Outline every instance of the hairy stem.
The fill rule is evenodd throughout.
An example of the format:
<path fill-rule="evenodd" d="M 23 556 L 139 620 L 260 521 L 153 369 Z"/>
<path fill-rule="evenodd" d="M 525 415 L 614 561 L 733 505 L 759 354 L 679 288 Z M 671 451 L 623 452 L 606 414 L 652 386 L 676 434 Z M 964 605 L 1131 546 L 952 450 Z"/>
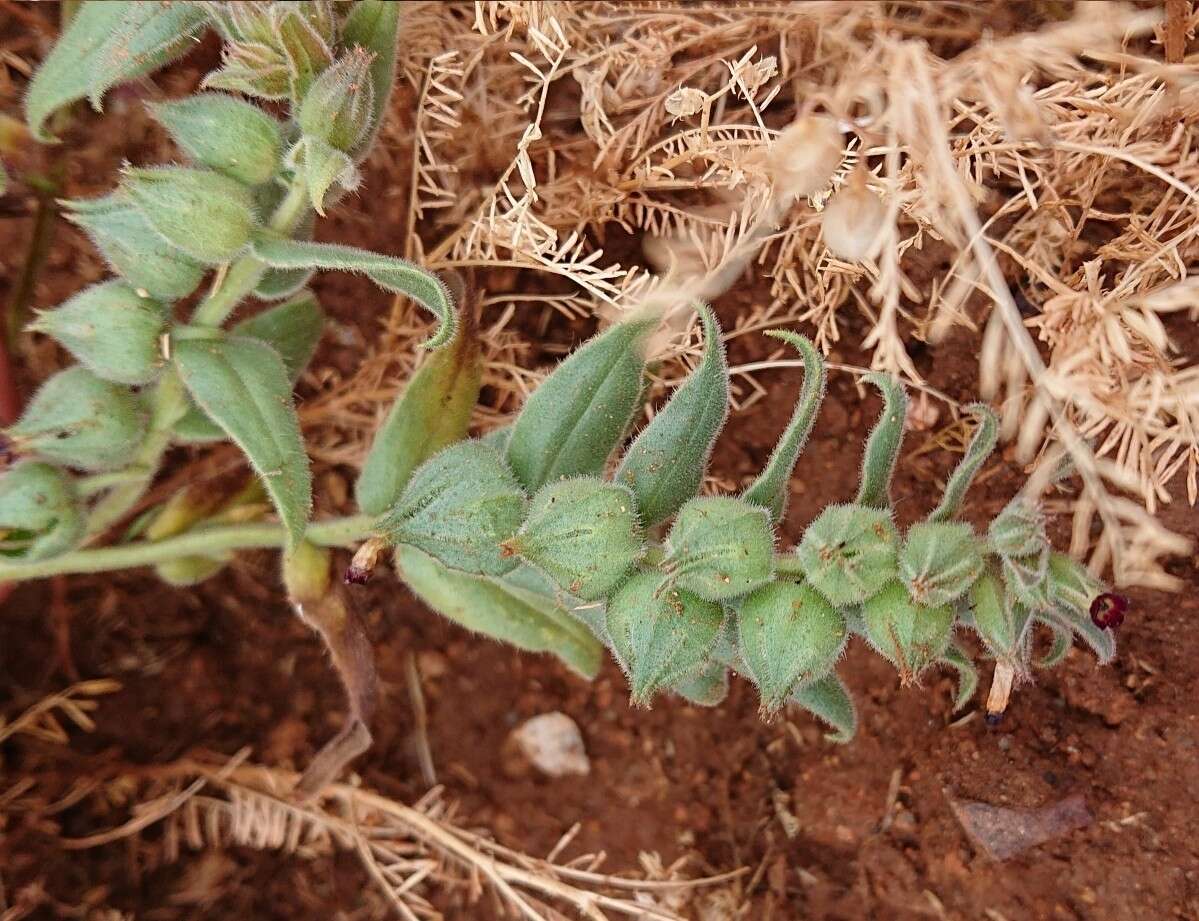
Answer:
<path fill-rule="evenodd" d="M 177 536 L 156 541 L 143 541 L 101 548 L 83 549 L 48 559 L 31 562 L 0 562 L 0 581 L 19 581 L 63 574 L 104 572 L 158 564 L 183 557 L 210 555 L 250 548 L 282 548 L 287 542 L 286 530 L 280 525 L 269 523 L 250 523 L 197 529 Z M 307 541 L 320 546 L 348 546 L 368 536 L 375 525 L 375 517 L 359 515 L 327 520 L 311 524 L 304 537 Z"/>

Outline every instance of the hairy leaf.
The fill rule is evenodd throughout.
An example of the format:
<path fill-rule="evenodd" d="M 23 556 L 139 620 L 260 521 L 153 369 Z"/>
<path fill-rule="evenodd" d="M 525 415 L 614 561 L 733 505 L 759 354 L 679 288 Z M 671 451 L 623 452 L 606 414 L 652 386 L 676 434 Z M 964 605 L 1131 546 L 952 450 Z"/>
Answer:
<path fill-rule="evenodd" d="M 602 658 L 603 646 L 587 628 L 549 598 L 485 577 L 471 575 L 445 567 L 434 558 L 413 547 L 402 547 L 395 553 L 395 563 L 400 576 L 430 608 L 459 625 L 531 652 L 550 652 L 583 677 L 591 679 L 598 673 Z"/>
<path fill-rule="evenodd" d="M 890 504 L 890 483 L 903 438 L 907 403 L 907 394 L 897 379 L 883 374 L 870 374 L 865 379 L 879 389 L 884 398 L 884 406 L 879 418 L 868 439 L 864 454 L 861 484 L 856 502 L 861 505 L 877 508 L 887 508 Z"/>
<path fill-rule="evenodd" d="M 21 558 L 32 561 L 59 555 L 73 548 L 83 536 L 85 523 L 82 507 L 72 481 L 64 471 L 45 463 L 24 460 L 0 475 L 0 556 Z"/>
<path fill-rule="evenodd" d="M 668 552 L 664 566 L 672 583 L 709 601 L 726 601 L 746 594 L 768 581 L 773 575 L 774 532 L 765 509 L 731 497 L 705 496 L 691 499 L 680 510 L 668 536 Z"/>
<path fill-rule="evenodd" d="M 644 361 L 641 345 L 657 322 L 657 318 L 640 317 L 621 322 L 591 340 L 562 362 L 528 398 L 512 429 L 507 450 L 508 462 L 529 491 L 559 477 L 585 474 L 600 475 L 612 451 L 618 445 L 641 398 Z"/>
<path fill-rule="evenodd" d="M 858 722 L 856 708 L 847 688 L 835 672 L 801 688 L 792 695 L 792 701 L 811 713 L 835 730 L 825 737 L 841 745 L 851 741 L 856 732 Z"/>
<path fill-rule="evenodd" d="M 45 123 L 56 110 L 87 97 L 98 111 L 101 97 L 112 86 L 148 74 L 185 53 L 194 45 L 193 36 L 204 26 L 205 11 L 197 4 L 166 0 L 138 0 L 127 2 L 90 0 L 82 4 L 66 30 L 36 72 L 25 97 L 26 118 L 34 135 L 42 142 L 51 142 L 56 139 L 46 131 Z"/>
<path fill-rule="evenodd" d="M 805 532 L 796 552 L 799 563 L 808 581 L 836 607 L 841 608 L 860 603 L 877 592 L 897 575 L 896 560 L 898 536 L 889 511 L 852 504 L 830 506 L 823 511 Z"/>
<path fill-rule="evenodd" d="M 893 581 L 864 603 L 863 612 L 867 638 L 876 650 L 896 666 L 903 684 L 908 685 L 918 681 L 924 671 L 943 656 L 951 640 L 955 614 L 950 606 L 924 606 L 911 601 L 902 583 Z"/>
<path fill-rule="evenodd" d="M 178 338 L 173 344 L 173 359 L 186 388 L 201 409 L 242 449 L 262 479 L 288 535 L 289 548 L 295 546 L 303 536 L 311 506 L 311 476 L 286 369 L 277 351 L 257 339 L 232 336 L 225 338 Z"/>
<path fill-rule="evenodd" d="M 769 330 L 766 334 L 790 344 L 800 352 L 804 363 L 804 381 L 791 420 L 772 453 L 765 469 L 743 494 L 744 500 L 766 507 L 775 523 L 782 520 L 789 495 L 789 483 L 798 458 L 812 430 L 826 389 L 827 373 L 823 359 L 812 342 L 807 338 L 785 330 Z"/>
<path fill-rule="evenodd" d="M 372 140 L 379 130 L 395 80 L 398 36 L 402 5 L 388 0 L 359 0 L 350 10 L 342 27 L 342 43 L 346 48 L 361 47 L 373 54 L 369 70 L 373 90 L 370 120 L 371 130 L 360 142 L 354 153 L 359 160 L 370 148 Z"/>
<path fill-rule="evenodd" d="M 718 662 L 713 662 L 695 675 L 672 687 L 671 690 L 689 702 L 697 706 L 712 707 L 719 705 L 727 696 L 729 688 L 729 668 Z"/>
<path fill-rule="evenodd" d="M 634 492 L 644 525 L 651 526 L 670 518 L 690 498 L 698 492 L 716 438 L 726 419 L 728 410 L 728 376 L 719 326 L 711 309 L 705 305 L 696 305 L 704 326 L 705 349 L 700 365 L 628 448 L 616 474 L 616 479 L 628 485 Z"/>
<path fill-rule="evenodd" d="M 515 534 L 525 516 L 527 500 L 520 486 L 498 452 L 478 441 L 463 441 L 450 446 L 428 459 L 416 470 L 398 502 L 380 519 L 378 527 L 389 543 L 414 546 L 436 557 L 444 565 L 470 573 L 500 576 L 514 569 L 518 561 L 500 547 Z"/>
<path fill-rule="evenodd" d="M 101 198 L 66 202 L 66 218 L 82 228 L 114 271 L 125 279 L 133 288 L 146 291 L 150 296 L 167 301 L 178 300 L 192 293 L 199 285 L 205 273 L 205 267 L 167 242 L 150 224 L 124 193 L 118 192 Z"/>
<path fill-rule="evenodd" d="M 659 593 L 660 574 L 652 570 L 644 570 L 631 576 L 610 599 L 607 608 L 606 628 L 616 658 L 629 677 L 633 703 L 646 707 L 658 690 L 685 684 L 710 666 L 710 655 L 718 640 L 725 617 L 722 607 L 682 590 L 670 590 Z"/>
<path fill-rule="evenodd" d="M 371 448 L 355 486 L 355 498 L 361 510 L 378 515 L 396 502 L 416 469 L 428 458 L 467 435 L 472 411 L 478 399 L 483 369 L 479 338 L 473 324 L 473 304 L 463 304 L 461 321 L 449 346 L 428 355 L 409 381 L 375 434 Z"/>
<path fill-rule="evenodd" d="M 940 664 L 953 669 L 958 674 L 958 687 L 954 698 L 953 711 L 957 712 L 967 705 L 976 693 L 979 681 L 979 677 L 977 669 L 969 657 L 957 642 L 951 642 L 940 660 Z"/>
<path fill-rule="evenodd" d="M 616 587 L 645 551 L 643 531 L 638 519 L 635 496 L 624 484 L 608 483 L 594 477 L 573 477 L 545 484 L 531 499 L 527 516 L 518 533 L 504 544 L 505 551 L 521 556 L 550 575 L 560 587 L 579 599 L 590 601 L 605 597 Z"/>
<path fill-rule="evenodd" d="M 198 262 L 214 265 L 230 261 L 245 248 L 256 221 L 253 199 L 249 190 L 239 182 L 212 171 L 173 166 L 125 169 L 122 186 L 131 201 L 153 228 L 170 244 Z"/>
<path fill-rule="evenodd" d="M 964 455 L 948 481 L 942 500 L 928 518 L 929 522 L 947 521 L 954 517 L 960 509 L 963 498 L 977 472 L 994 449 L 998 435 L 998 417 L 986 404 L 974 403 L 966 406 L 965 410 L 976 417 L 977 427 Z"/>
<path fill-rule="evenodd" d="M 936 606 L 950 603 L 965 594 L 985 567 L 980 545 L 971 527 L 963 522 L 918 522 L 909 529 L 898 555 L 899 574 L 914 601 L 921 604 Z"/>
<path fill-rule="evenodd" d="M 432 313 L 441 322 L 436 332 L 425 344 L 426 348 L 435 349 L 451 341 L 455 331 L 456 323 L 452 300 L 446 287 L 435 275 L 404 260 L 348 246 L 291 239 L 260 233 L 251 242 L 253 254 L 270 267 L 278 269 L 321 269 L 364 274 L 380 287 L 390 292 L 411 297 Z"/>

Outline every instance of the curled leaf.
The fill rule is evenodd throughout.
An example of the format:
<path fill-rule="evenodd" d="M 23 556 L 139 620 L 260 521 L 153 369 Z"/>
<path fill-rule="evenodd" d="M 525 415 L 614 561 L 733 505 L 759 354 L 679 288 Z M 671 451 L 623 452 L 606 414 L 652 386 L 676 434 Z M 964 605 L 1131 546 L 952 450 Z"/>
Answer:
<path fill-rule="evenodd" d="M 865 379 L 879 389 L 884 398 L 884 406 L 879 418 L 868 439 L 864 454 L 861 484 L 856 502 L 860 505 L 884 509 L 890 505 L 889 487 L 903 438 L 907 403 L 907 393 L 896 378 L 877 373 L 868 375 Z"/>
<path fill-rule="evenodd" d="M 827 374 L 824 362 L 814 344 L 807 338 L 786 330 L 769 330 L 766 334 L 790 344 L 800 352 L 804 365 L 804 377 L 802 389 L 789 424 L 774 449 L 765 469 L 743 494 L 744 500 L 766 507 L 775 523 L 782 520 L 789 495 L 789 482 L 799 456 L 813 428 L 826 388 Z"/>
<path fill-rule="evenodd" d="M 452 300 L 444 284 L 434 275 L 404 260 L 344 245 L 290 239 L 260 232 L 250 241 L 253 255 L 272 268 L 289 270 L 320 269 L 364 274 L 380 287 L 392 293 L 411 297 L 432 313 L 441 322 L 436 332 L 425 344 L 426 348 L 435 349 L 448 343 L 453 337 L 456 324 Z"/>
<path fill-rule="evenodd" d="M 992 409 L 981 402 L 967 405 L 965 410 L 975 416 L 977 423 L 976 429 L 964 455 L 948 481 L 942 500 L 937 507 L 928 517 L 929 522 L 949 521 L 959 512 L 964 495 L 977 472 L 994 449 L 998 436 L 998 418 Z"/>
<path fill-rule="evenodd" d="M 836 673 L 831 673 L 821 679 L 802 687 L 792 695 L 791 700 L 820 719 L 835 730 L 825 738 L 839 744 L 847 744 L 856 733 L 858 721 L 856 708 L 847 688 Z"/>

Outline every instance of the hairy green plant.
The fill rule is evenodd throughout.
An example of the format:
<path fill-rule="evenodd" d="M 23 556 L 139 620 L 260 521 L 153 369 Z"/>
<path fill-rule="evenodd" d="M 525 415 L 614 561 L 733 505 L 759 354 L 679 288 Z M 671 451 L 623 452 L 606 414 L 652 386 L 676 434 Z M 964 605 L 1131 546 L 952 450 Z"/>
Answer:
<path fill-rule="evenodd" d="M 374 669 L 361 627 L 329 577 L 330 547 L 361 543 L 346 581 L 362 581 L 386 550 L 401 577 L 428 606 L 461 625 L 527 650 L 552 652 L 585 677 L 596 674 L 605 645 L 628 674 L 634 701 L 645 706 L 664 691 L 707 706 L 722 700 L 733 671 L 757 685 L 767 714 L 790 702 L 809 710 L 848 740 L 857 724 L 852 698 L 834 670 L 851 634 L 860 634 L 911 683 L 936 666 L 959 675 L 958 709 L 973 696 L 978 674 L 957 640 L 964 627 L 976 632 L 1002 684 L 1062 658 L 1077 634 L 1105 660 L 1115 652 L 1110 625 L 1124 610 L 1113 601 L 1091 622 L 1101 587 L 1080 565 L 1051 549 L 1036 502 L 1020 495 L 980 534 L 956 519 L 969 483 L 996 444 L 996 416 L 975 404 L 976 435 L 933 512 L 902 535 L 894 522 L 890 480 L 902 443 L 906 395 L 898 380 L 872 374 L 885 406 L 866 443 L 858 496 L 820 512 L 793 549 L 778 547 L 790 479 L 825 392 L 825 366 L 813 343 L 791 331 L 769 332 L 799 351 L 806 373 L 793 415 L 761 475 L 739 496 L 698 496 L 729 403 L 729 380 L 716 315 L 699 304 L 704 357 L 648 425 L 629 441 L 631 422 L 645 399 L 645 344 L 661 319 L 652 311 L 628 316 L 576 350 L 533 392 L 513 424 L 477 441 L 467 436 L 482 369 L 471 304 L 459 309 L 437 277 L 394 257 L 311 239 L 313 219 L 359 182 L 357 167 L 375 137 L 394 73 L 400 5 L 370 0 L 313 3 L 86 3 L 32 82 L 25 108 L 39 138 L 54 110 L 85 97 L 98 106 L 106 89 L 178 57 L 207 25 L 225 40 L 221 64 L 195 96 L 150 106 L 190 163 L 125 169 L 114 193 L 66 205 L 116 273 L 35 319 L 32 329 L 54 338 L 81 363 L 49 379 L 5 436 L 7 452 L 20 458 L 0 479 L 0 581 L 148 566 L 171 584 L 191 584 L 218 572 L 240 548 L 281 547 L 283 580 L 298 612 L 327 642 L 352 700 L 352 719 L 314 763 L 300 790 L 309 794 L 368 743 Z M 424 360 L 378 430 L 355 489 L 360 515 L 311 522 L 312 480 L 292 392 L 319 339 L 323 314 L 305 281 L 319 269 L 362 273 L 385 290 L 415 298 L 440 321 Z M 137 512 L 171 445 L 225 439 L 241 447 L 258 480 L 230 496 L 184 491 L 142 514 L 116 543 L 103 544 L 109 530 Z M 1050 655 L 1034 662 L 1032 632 L 1039 625 L 1054 637 Z M 234 310 L 251 297 L 277 303 L 233 323 Z M 179 306 L 212 272 L 211 285 L 185 319 Z"/>

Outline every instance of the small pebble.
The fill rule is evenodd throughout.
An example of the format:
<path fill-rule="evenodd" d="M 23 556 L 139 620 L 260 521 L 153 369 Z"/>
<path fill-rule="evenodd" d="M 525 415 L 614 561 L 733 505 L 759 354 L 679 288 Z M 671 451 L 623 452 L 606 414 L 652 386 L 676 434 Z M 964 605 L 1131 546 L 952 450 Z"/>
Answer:
<path fill-rule="evenodd" d="M 554 778 L 573 775 L 586 776 L 590 771 L 590 763 L 579 728 L 570 717 L 560 712 L 552 712 L 534 717 L 524 722 L 514 730 L 511 737 L 520 753 L 541 773 Z"/>

